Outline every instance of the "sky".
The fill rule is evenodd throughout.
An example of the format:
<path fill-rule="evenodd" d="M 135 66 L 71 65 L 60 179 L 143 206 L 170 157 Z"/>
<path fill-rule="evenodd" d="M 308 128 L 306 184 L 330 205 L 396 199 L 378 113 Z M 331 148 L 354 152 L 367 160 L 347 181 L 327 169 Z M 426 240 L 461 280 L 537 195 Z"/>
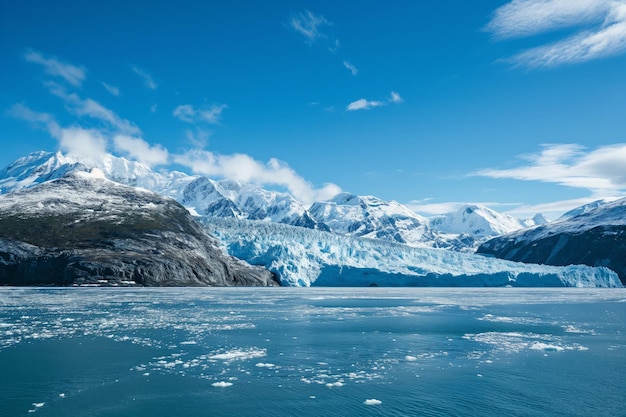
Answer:
<path fill-rule="evenodd" d="M 626 196 L 626 0 L 400 1 L 204 1 L 110 1 L 106 2 L 23 0 L 0 2 L 0 168 L 33 151 L 61 151 L 95 155 L 106 152 L 140 161 L 155 170 L 173 170 L 256 183 L 266 188 L 288 191 L 305 203 L 327 199 L 342 191 L 397 201 L 426 216 L 452 211 L 466 203 L 479 203 L 503 213 L 525 218 L 539 212 L 552 220 L 571 208 L 602 198 Z"/>

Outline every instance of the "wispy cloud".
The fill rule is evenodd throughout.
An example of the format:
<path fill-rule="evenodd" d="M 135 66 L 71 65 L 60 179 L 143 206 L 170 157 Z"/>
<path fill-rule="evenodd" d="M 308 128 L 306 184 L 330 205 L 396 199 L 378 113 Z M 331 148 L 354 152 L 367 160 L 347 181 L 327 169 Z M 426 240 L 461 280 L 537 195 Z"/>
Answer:
<path fill-rule="evenodd" d="M 111 94 L 114 96 L 118 96 L 120 95 L 120 91 L 118 87 L 113 86 L 106 83 L 102 82 L 102 86 Z"/>
<path fill-rule="evenodd" d="M 389 98 L 385 101 L 369 100 L 362 98 L 352 102 L 347 105 L 346 108 L 347 111 L 366 110 L 387 105 L 392 103 L 396 104 L 401 103 L 404 101 L 400 95 L 396 92 L 392 91 Z"/>
<path fill-rule="evenodd" d="M 76 87 L 80 87 L 86 76 L 86 68 L 76 66 L 52 57 L 47 57 L 40 52 L 33 50 L 28 50 L 24 56 L 26 61 L 39 64 L 43 66 L 46 73 L 53 76 L 61 77 L 67 82 Z"/>
<path fill-rule="evenodd" d="M 159 87 L 158 86 L 151 74 L 136 66 L 132 65 L 131 64 L 131 69 L 139 76 L 144 80 L 144 84 L 148 89 L 155 90 Z"/>
<path fill-rule="evenodd" d="M 389 101 L 389 102 L 394 103 L 401 103 L 404 101 L 403 99 L 397 92 L 393 91 L 392 90 L 391 95 Z"/>
<path fill-rule="evenodd" d="M 194 106 L 187 104 L 176 106 L 172 115 L 181 120 L 189 123 L 202 122 L 213 124 L 219 124 L 221 117 L 223 111 L 229 107 L 224 104 L 214 104 L 206 109 L 196 109 Z"/>
<path fill-rule="evenodd" d="M 519 167 L 504 169 L 485 169 L 472 174 L 492 178 L 501 178 L 552 183 L 570 187 L 589 190 L 594 196 L 600 197 L 607 196 L 626 191 L 626 144 L 616 144 L 602 147 L 589 151 L 583 146 L 576 144 L 545 144 L 539 153 L 521 157 L 527 162 Z"/>
<path fill-rule="evenodd" d="M 50 133 L 54 137 L 58 137 L 60 134 L 61 128 L 53 115 L 48 113 L 36 112 L 21 103 L 16 103 L 7 112 L 8 116 L 27 121 L 34 124 L 38 128 L 42 128 Z"/>
<path fill-rule="evenodd" d="M 196 130 L 186 129 L 185 131 L 185 135 L 189 143 L 196 148 L 202 149 L 206 147 L 208 143 L 210 137 L 212 133 L 210 130 L 199 128 L 194 129 Z"/>
<path fill-rule="evenodd" d="M 327 36 L 321 29 L 322 27 L 331 25 L 332 24 L 321 15 L 315 14 L 306 9 L 304 12 L 300 12 L 291 16 L 289 23 L 292 28 L 305 37 L 307 43 L 311 44 L 318 40 L 327 38 Z"/>
<path fill-rule="evenodd" d="M 188 167 L 195 173 L 210 176 L 224 177 L 244 182 L 257 184 L 263 186 L 279 186 L 284 187 L 297 199 L 307 204 L 315 201 L 326 200 L 342 191 L 336 184 L 327 184 L 320 188 L 316 188 L 285 163 L 273 158 L 266 163 L 255 160 L 251 156 L 243 154 L 222 155 L 203 150 L 193 150 L 173 157 L 175 162 Z"/>
<path fill-rule="evenodd" d="M 352 74 L 356 76 L 358 74 L 358 70 L 353 64 L 348 61 L 344 60 L 343 63 L 343 64 Z"/>
<path fill-rule="evenodd" d="M 52 82 L 46 84 L 52 94 L 64 100 L 66 108 L 69 112 L 78 116 L 86 116 L 103 122 L 120 132 L 126 134 L 136 135 L 141 133 L 139 128 L 129 121 L 120 117 L 116 113 L 97 102 L 89 98 L 83 99 L 75 93 L 68 93 L 62 85 Z"/>
<path fill-rule="evenodd" d="M 550 44 L 538 46 L 519 53 L 508 60 L 514 65 L 533 68 L 540 67 L 554 67 L 565 64 L 580 63 L 626 52 L 626 0 L 513 0 L 496 10 L 491 21 L 484 27 L 499 39 L 526 37 L 549 31 L 569 27 L 581 27 L 578 32 L 562 40 Z"/>

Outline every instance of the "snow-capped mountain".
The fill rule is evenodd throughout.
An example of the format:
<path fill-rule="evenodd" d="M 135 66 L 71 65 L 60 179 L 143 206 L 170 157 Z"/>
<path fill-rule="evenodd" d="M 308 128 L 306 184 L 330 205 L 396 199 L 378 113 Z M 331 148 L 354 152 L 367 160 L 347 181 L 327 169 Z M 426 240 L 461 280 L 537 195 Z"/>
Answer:
<path fill-rule="evenodd" d="M 433 229 L 446 234 L 457 234 L 473 236 L 476 240 L 497 236 L 515 231 L 535 224 L 529 224 L 530 222 L 521 220 L 508 215 L 499 213 L 484 206 L 475 204 L 476 205 L 465 205 L 461 207 L 455 212 L 442 215 L 431 218 L 429 224 Z"/>
<path fill-rule="evenodd" d="M 430 222 L 407 207 L 394 201 L 388 202 L 372 196 L 358 196 L 348 193 L 342 193 L 327 201 L 313 203 L 309 208 L 287 193 L 266 190 L 252 184 L 246 184 L 227 179 L 215 180 L 197 175 L 188 175 L 180 172 L 154 171 L 139 163 L 109 154 L 91 158 L 60 153 L 38 152 L 19 159 L 0 172 L 0 194 L 27 188 L 60 177 L 73 170 L 98 168 L 110 180 L 126 185 L 144 188 L 175 199 L 195 214 L 226 218 L 236 218 L 288 224 L 307 228 L 329 231 L 343 235 L 363 237 L 401 243 L 416 247 L 433 247 L 464 251 L 474 251 L 478 244 L 495 234 L 514 230 L 528 224 L 479 206 L 463 208 L 456 213 L 436 218 Z"/>
<path fill-rule="evenodd" d="M 88 157 L 71 154 L 55 153 L 39 151 L 18 159 L 8 166 L 0 171 L 0 194 L 16 191 L 34 186 L 60 177 L 75 170 L 90 170 L 95 168 L 101 171 L 107 179 L 125 185 L 147 189 L 178 200 L 182 199 L 182 191 L 195 177 L 176 171 L 159 173 L 155 172 L 138 162 L 107 154 L 96 157 Z"/>
<path fill-rule="evenodd" d="M 626 198 L 608 203 L 599 204 L 594 207 L 583 207 L 574 211 L 574 215 L 560 219 L 545 225 L 515 232 L 492 239 L 481 245 L 478 250 L 479 253 L 491 254 L 500 258 L 518 261 L 554 265 L 583 264 L 594 266 L 606 266 L 619 273 L 622 282 L 626 282 Z"/>
<path fill-rule="evenodd" d="M 372 196 L 359 196 L 348 193 L 341 193 L 330 200 L 322 202 L 316 202 L 312 204 L 309 210 L 315 220 L 328 226 L 331 231 L 344 235 L 378 239 L 416 246 L 428 246 L 427 242 L 431 242 L 435 239 L 428 225 L 428 221 L 404 206 L 394 201 L 388 202 Z"/>
<path fill-rule="evenodd" d="M 353 237 L 273 223 L 252 222 L 238 219 L 221 219 L 202 217 L 201 221 L 210 233 L 218 238 L 229 253 L 254 265 L 264 266 L 278 276 L 282 285 L 291 286 L 515 286 L 542 287 L 568 286 L 583 287 L 621 287 L 616 273 L 606 268 L 596 268 L 585 266 L 560 267 L 517 263 L 479 255 L 432 248 L 414 248 L 404 245 L 380 240 Z"/>

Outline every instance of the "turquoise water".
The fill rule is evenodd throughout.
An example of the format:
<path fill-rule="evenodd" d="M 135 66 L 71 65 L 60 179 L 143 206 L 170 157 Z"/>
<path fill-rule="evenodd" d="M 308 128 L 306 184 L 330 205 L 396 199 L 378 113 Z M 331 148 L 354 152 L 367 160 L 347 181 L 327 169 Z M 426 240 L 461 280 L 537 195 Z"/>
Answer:
<path fill-rule="evenodd" d="M 626 416 L 626 291 L 622 289 L 601 290 L 555 289 L 286 289 L 220 289 L 0 288 L 0 416 L 452 416 Z"/>

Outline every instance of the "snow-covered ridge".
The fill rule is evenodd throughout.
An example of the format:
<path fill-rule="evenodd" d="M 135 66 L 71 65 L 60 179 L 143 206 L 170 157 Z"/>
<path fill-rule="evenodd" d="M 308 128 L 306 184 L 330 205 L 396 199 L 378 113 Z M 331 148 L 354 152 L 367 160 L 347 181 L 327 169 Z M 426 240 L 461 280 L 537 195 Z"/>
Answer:
<path fill-rule="evenodd" d="M 293 286 L 531 286 L 616 287 L 621 285 L 616 273 L 605 268 L 595 268 L 584 266 L 557 267 L 517 263 L 479 255 L 426 248 L 415 248 L 378 240 L 352 237 L 278 224 L 231 219 L 222 219 L 204 217 L 200 219 L 208 231 L 219 239 L 230 254 L 252 264 L 261 265 L 278 275 L 282 285 Z"/>

